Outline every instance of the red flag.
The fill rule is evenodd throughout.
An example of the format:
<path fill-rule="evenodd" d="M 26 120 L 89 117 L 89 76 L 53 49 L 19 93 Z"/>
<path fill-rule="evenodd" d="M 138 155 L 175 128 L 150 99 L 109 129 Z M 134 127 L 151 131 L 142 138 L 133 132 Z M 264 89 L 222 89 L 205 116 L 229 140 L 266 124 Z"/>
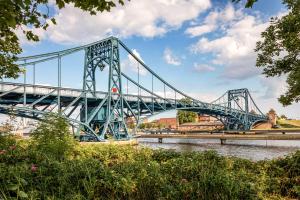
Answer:
<path fill-rule="evenodd" d="M 112 92 L 115 93 L 119 92 L 118 91 L 118 89 L 114 87 L 113 89 L 112 87 Z"/>

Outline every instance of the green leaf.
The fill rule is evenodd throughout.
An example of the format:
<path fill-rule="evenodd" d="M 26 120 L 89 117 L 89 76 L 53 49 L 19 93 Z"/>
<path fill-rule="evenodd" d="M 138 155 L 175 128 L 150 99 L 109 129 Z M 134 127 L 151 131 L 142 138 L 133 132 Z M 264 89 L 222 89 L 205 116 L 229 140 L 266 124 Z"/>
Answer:
<path fill-rule="evenodd" d="M 23 185 L 27 185 L 28 183 L 25 179 L 21 178 L 20 177 L 20 181 Z"/>
<path fill-rule="evenodd" d="M 28 198 L 28 195 L 23 191 L 19 191 L 18 194 L 19 197 L 24 198 Z"/>
<path fill-rule="evenodd" d="M 15 185 L 10 185 L 8 186 L 8 190 L 13 191 L 17 190 L 19 187 L 17 184 L 13 184 Z"/>
<path fill-rule="evenodd" d="M 51 18 L 51 22 L 54 24 L 56 24 L 56 22 L 55 18 Z"/>

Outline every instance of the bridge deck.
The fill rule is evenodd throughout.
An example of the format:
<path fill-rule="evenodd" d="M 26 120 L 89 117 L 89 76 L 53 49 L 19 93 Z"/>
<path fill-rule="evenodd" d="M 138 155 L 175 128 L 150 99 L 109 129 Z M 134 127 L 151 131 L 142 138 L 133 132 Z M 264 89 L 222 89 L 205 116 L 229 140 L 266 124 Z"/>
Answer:
<path fill-rule="evenodd" d="M 65 97 L 69 97 L 74 98 L 79 96 L 84 92 L 82 89 L 66 88 L 60 88 L 51 86 L 41 85 L 24 84 L 20 83 L 2 82 L 1 81 L 0 92 L 1 93 L 8 92 L 17 94 L 21 94 L 23 95 L 26 91 L 26 95 L 47 95 L 51 93 L 51 96 L 53 96 L 57 97 L 58 93 L 58 89 L 60 94 L 61 98 Z M 141 98 L 146 102 L 152 102 L 153 99 L 160 103 L 161 103 L 165 102 L 160 98 L 149 96 L 138 95 L 124 94 L 124 97 L 129 101 L 137 101 L 137 98 Z M 107 94 L 107 92 L 97 91 L 94 97 L 91 93 L 86 94 L 89 99 L 104 99 Z M 164 99 L 169 102 L 174 104 L 177 101 L 174 99 L 168 98 Z M 113 98 L 119 94 L 112 94 Z"/>

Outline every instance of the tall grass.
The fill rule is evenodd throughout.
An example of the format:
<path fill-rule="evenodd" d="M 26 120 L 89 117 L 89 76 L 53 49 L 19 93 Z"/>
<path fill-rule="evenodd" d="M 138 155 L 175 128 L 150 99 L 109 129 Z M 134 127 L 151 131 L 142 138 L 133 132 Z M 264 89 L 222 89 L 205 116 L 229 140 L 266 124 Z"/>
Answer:
<path fill-rule="evenodd" d="M 267 161 L 254 162 L 244 159 L 220 156 L 214 151 L 182 153 L 160 150 L 154 150 L 129 146 L 105 145 L 81 145 L 74 143 L 69 144 L 68 148 L 61 148 L 59 152 L 62 156 L 57 156 L 57 151 L 50 148 L 53 144 L 57 148 L 62 139 L 67 141 L 70 139 L 66 131 L 57 138 L 57 129 L 43 129 L 48 131 L 46 139 L 50 143 L 34 138 L 30 140 L 17 140 L 12 137 L 0 137 L 0 199 L 263 199 L 300 198 L 300 151 L 283 158 Z M 54 117 L 51 121 L 53 126 L 61 120 Z M 39 145 L 43 143 L 43 148 Z"/>

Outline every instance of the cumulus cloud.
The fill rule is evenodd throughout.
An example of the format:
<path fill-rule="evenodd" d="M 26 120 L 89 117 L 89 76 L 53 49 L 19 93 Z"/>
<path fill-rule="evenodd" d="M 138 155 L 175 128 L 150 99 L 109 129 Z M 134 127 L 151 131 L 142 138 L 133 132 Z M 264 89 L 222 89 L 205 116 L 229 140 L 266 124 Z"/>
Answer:
<path fill-rule="evenodd" d="M 285 76 L 277 77 L 268 77 L 260 76 L 259 79 L 262 86 L 262 93 L 261 98 L 266 99 L 277 98 L 282 94 L 285 92 L 287 84 L 286 83 L 286 78 Z"/>
<path fill-rule="evenodd" d="M 68 5 L 64 8 L 58 11 L 55 17 L 56 19 L 57 25 L 50 26 L 48 32 L 48 38 L 53 41 L 60 43 L 75 43 L 80 44 L 98 40 L 109 35 L 114 35 L 120 37 L 128 37 L 133 35 L 145 37 L 151 37 L 160 36 L 171 30 L 179 28 L 184 22 L 195 19 L 201 13 L 207 10 L 211 5 L 210 0 L 147 0 L 137 1 L 131 1 L 122 6 L 118 6 L 110 11 L 112 12 L 105 12 L 92 16 L 90 14 L 72 6 L 73 5 Z"/>
<path fill-rule="evenodd" d="M 263 22 L 257 17 L 243 13 L 239 10 L 234 10 L 233 6 L 227 6 L 224 12 L 217 13 L 214 11 L 208 15 L 207 20 L 210 21 L 223 31 L 222 36 L 213 39 L 209 39 L 205 37 L 201 37 L 191 48 L 192 52 L 199 54 L 211 53 L 214 57 L 212 63 L 216 65 L 221 65 L 225 67 L 221 77 L 225 79 L 236 79 L 241 80 L 255 76 L 261 73 L 260 69 L 255 67 L 256 55 L 254 51 L 256 43 L 261 39 L 260 33 L 265 30 L 268 25 L 268 22 Z"/>
<path fill-rule="evenodd" d="M 181 62 L 179 58 L 175 56 L 171 50 L 172 49 L 167 48 L 164 51 L 164 53 L 163 57 L 166 63 L 168 63 L 168 64 L 177 66 L 181 65 Z"/>
<path fill-rule="evenodd" d="M 255 93 L 251 93 L 251 94 L 254 99 L 256 103 L 263 112 L 264 113 L 268 112 L 271 108 L 275 109 L 276 113 L 280 115 L 284 114 L 290 118 L 296 119 L 300 119 L 299 111 L 300 109 L 300 104 L 298 103 L 293 104 L 289 106 L 284 107 L 278 102 L 277 98 L 286 91 L 286 78 L 285 76 L 277 77 L 265 77 L 261 75 L 258 79 L 261 85 L 261 87 L 259 91 Z"/>
<path fill-rule="evenodd" d="M 225 8 L 225 9 L 219 11 L 217 10 L 212 11 L 205 17 L 204 22 L 200 25 L 196 25 L 188 28 L 185 32 L 187 34 L 191 37 L 194 37 L 203 35 L 210 32 L 214 31 L 219 27 L 224 28 L 224 25 L 229 22 L 240 17 L 241 16 L 241 12 L 239 11 L 235 11 L 233 6 L 231 5 L 233 4 L 228 4 Z"/>
<path fill-rule="evenodd" d="M 128 71 L 128 70 L 133 72 L 138 73 L 143 76 L 147 75 L 147 70 L 140 64 L 136 61 L 134 57 L 129 54 L 128 53 L 127 59 L 123 60 L 121 63 L 122 71 Z M 144 62 L 139 52 L 135 49 L 134 50 L 133 48 L 132 53 L 144 63 Z"/>
<path fill-rule="evenodd" d="M 203 73 L 207 72 L 210 72 L 215 71 L 215 67 L 205 64 L 194 63 L 194 69 L 199 72 L 205 72 Z"/>
<path fill-rule="evenodd" d="M 213 32 L 211 31 L 215 30 L 216 26 L 212 24 L 206 24 L 204 25 L 196 26 L 188 28 L 185 32 L 186 33 L 190 35 L 192 37 L 203 35 L 203 34 Z"/>

